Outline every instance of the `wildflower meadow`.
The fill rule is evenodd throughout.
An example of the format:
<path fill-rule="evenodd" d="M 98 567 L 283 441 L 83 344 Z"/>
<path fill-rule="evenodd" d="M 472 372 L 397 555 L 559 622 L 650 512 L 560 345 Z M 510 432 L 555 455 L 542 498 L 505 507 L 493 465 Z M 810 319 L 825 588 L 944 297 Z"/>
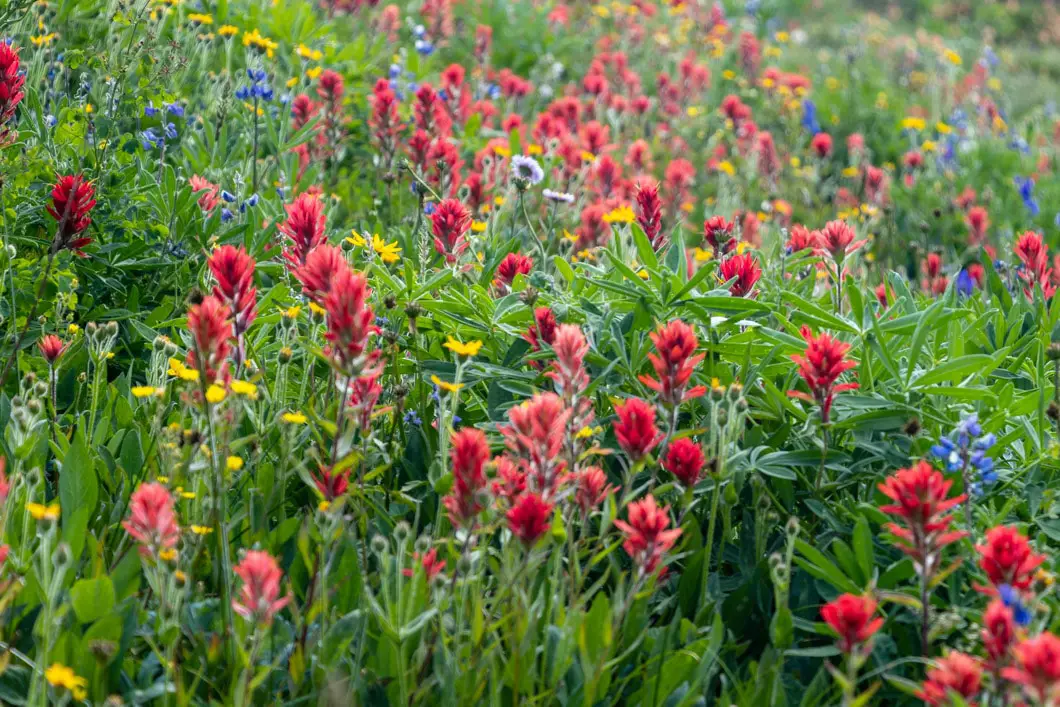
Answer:
<path fill-rule="evenodd" d="M 1060 296 L 1060 113 L 1050 100 L 1060 79 L 1060 9 L 1037 2 L 776 0 L 0 0 L 0 703 L 13 705 L 720 706 L 1060 706 Z"/>

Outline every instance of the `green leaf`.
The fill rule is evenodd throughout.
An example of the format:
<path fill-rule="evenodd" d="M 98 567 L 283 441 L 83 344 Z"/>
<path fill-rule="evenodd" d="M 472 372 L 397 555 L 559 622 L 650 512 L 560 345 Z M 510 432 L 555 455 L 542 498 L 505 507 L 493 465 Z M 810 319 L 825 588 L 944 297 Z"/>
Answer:
<path fill-rule="evenodd" d="M 98 497 L 98 481 L 92 458 L 82 436 L 79 432 L 64 457 L 59 477 L 59 498 L 61 507 L 62 527 L 62 539 L 69 544 L 74 560 L 79 559 L 83 548 L 89 520 L 95 513 Z"/>
<path fill-rule="evenodd" d="M 115 589 L 109 577 L 105 575 L 92 579 L 83 579 L 76 582 L 72 587 L 70 591 L 71 604 L 78 619 L 81 623 L 88 623 L 98 620 L 112 611 L 116 601 Z"/>
<path fill-rule="evenodd" d="M 852 539 L 854 552 L 860 569 L 864 578 L 871 578 L 874 565 L 874 552 L 871 529 L 865 516 L 859 514 L 856 521 Z"/>

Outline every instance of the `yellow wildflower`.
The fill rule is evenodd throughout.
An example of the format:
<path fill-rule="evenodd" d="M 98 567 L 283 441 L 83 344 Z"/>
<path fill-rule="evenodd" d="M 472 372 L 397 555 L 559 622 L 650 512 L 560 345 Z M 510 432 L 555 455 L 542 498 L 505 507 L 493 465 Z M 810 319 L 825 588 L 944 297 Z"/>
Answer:
<path fill-rule="evenodd" d="M 213 532 L 213 528 L 208 526 L 196 525 L 192 525 L 191 530 L 194 534 L 204 536 L 212 532 Z"/>
<path fill-rule="evenodd" d="M 323 70 L 321 66 L 317 66 L 306 70 L 306 76 L 313 80 L 317 79 L 321 74 Z"/>
<path fill-rule="evenodd" d="M 951 64 L 955 66 L 959 66 L 962 64 L 962 60 L 959 54 L 952 50 L 947 49 L 944 53 L 945 59 Z"/>
<path fill-rule="evenodd" d="M 842 174 L 844 177 L 853 178 L 857 177 L 859 173 L 859 168 L 855 166 L 851 166 L 843 169 Z"/>
<path fill-rule="evenodd" d="M 463 386 L 463 384 L 455 383 L 450 383 L 442 380 L 436 375 L 431 375 L 431 382 L 442 390 L 451 393 L 459 391 Z"/>
<path fill-rule="evenodd" d="M 39 47 L 46 46 L 56 39 L 57 34 L 53 32 L 30 37 L 30 40 L 33 45 Z"/>
<path fill-rule="evenodd" d="M 926 126 L 925 119 L 913 116 L 909 116 L 902 120 L 901 124 L 901 128 L 905 130 L 922 131 Z"/>
<path fill-rule="evenodd" d="M 318 511 L 322 513 L 326 512 L 330 509 L 331 503 L 326 500 L 321 500 L 318 505 Z"/>
<path fill-rule="evenodd" d="M 296 55 L 303 59 L 314 61 L 320 61 L 323 56 L 322 52 L 319 50 L 312 49 L 303 44 L 299 44 L 296 50 Z"/>
<path fill-rule="evenodd" d="M 635 212 L 627 205 L 621 205 L 603 216 L 604 223 L 632 223 L 635 219 Z"/>
<path fill-rule="evenodd" d="M 322 316 L 326 314 L 326 310 L 314 302 L 309 302 L 309 307 L 312 313 L 319 316 Z"/>
<path fill-rule="evenodd" d="M 161 390 L 152 386 L 135 386 L 130 389 L 135 398 L 143 398 L 153 396 L 161 393 Z"/>
<path fill-rule="evenodd" d="M 774 36 L 775 40 L 779 43 L 783 44 L 788 42 L 790 38 L 789 32 L 784 31 L 778 31 Z"/>
<path fill-rule="evenodd" d="M 827 88 L 832 91 L 837 91 L 840 87 L 840 81 L 836 78 L 831 76 L 826 78 L 825 83 Z"/>
<path fill-rule="evenodd" d="M 731 162 L 726 160 L 718 163 L 717 167 L 718 171 L 722 172 L 726 174 L 731 177 L 735 175 L 735 169 Z"/>
<path fill-rule="evenodd" d="M 196 13 L 190 13 L 187 17 L 188 20 L 193 23 L 199 25 L 212 25 L 214 21 L 212 16 L 208 14 Z"/>
<path fill-rule="evenodd" d="M 234 456 L 228 456 L 226 460 L 226 468 L 230 471 L 237 471 L 243 468 L 244 461 L 241 457 L 232 455 Z"/>
<path fill-rule="evenodd" d="M 936 142 L 929 140 L 925 140 L 922 145 L 922 149 L 926 152 L 934 152 L 937 148 Z"/>
<path fill-rule="evenodd" d="M 939 134 L 946 135 L 952 133 L 952 127 L 944 122 L 940 121 L 936 123 L 936 129 Z"/>
<path fill-rule="evenodd" d="M 257 399 L 257 387 L 255 384 L 245 381 L 237 380 L 233 380 L 229 385 L 230 390 L 234 393 L 245 396 L 251 399 Z"/>
<path fill-rule="evenodd" d="M 177 377 L 185 381 L 193 382 L 198 380 L 199 376 L 199 372 L 188 367 L 178 359 L 174 358 L 170 358 L 169 363 L 170 367 L 166 374 Z"/>
<path fill-rule="evenodd" d="M 238 34 L 239 30 L 236 26 L 230 25 L 222 25 L 217 32 L 221 37 L 229 38 L 237 34 Z"/>
<path fill-rule="evenodd" d="M 69 336 L 76 336 L 80 333 L 80 328 L 76 323 L 72 323 L 67 327 L 67 332 Z"/>
<path fill-rule="evenodd" d="M 705 262 L 710 260 L 713 256 L 712 252 L 699 247 L 695 247 L 693 251 L 694 259 L 697 262 Z"/>
<path fill-rule="evenodd" d="M 476 340 L 465 343 L 460 342 L 453 337 L 449 336 L 444 346 L 450 350 L 460 356 L 476 356 L 484 344 L 481 340 Z"/>
<path fill-rule="evenodd" d="M 496 155 L 506 158 L 511 157 L 511 151 L 508 147 L 498 145 L 493 148 Z"/>
<path fill-rule="evenodd" d="M 245 47 L 252 47 L 260 52 L 265 53 L 268 58 L 273 58 L 278 45 L 276 42 L 267 37 L 263 36 L 257 28 L 250 31 L 245 31 L 243 35 L 242 42 Z"/>
<path fill-rule="evenodd" d="M 45 671 L 45 677 L 48 683 L 55 687 L 61 687 L 69 691 L 74 700 L 79 701 L 85 700 L 87 696 L 87 680 L 77 675 L 72 668 L 66 666 L 59 663 L 54 663 Z"/>
<path fill-rule="evenodd" d="M 221 402 L 225 399 L 226 395 L 225 389 L 223 387 L 213 383 L 206 391 L 206 400 L 212 404 L 217 404 Z"/>
<path fill-rule="evenodd" d="M 286 412 L 281 415 L 281 419 L 285 422 L 292 424 L 304 424 L 307 422 L 307 418 L 302 412 Z"/>
<path fill-rule="evenodd" d="M 58 503 L 54 503 L 46 506 L 38 503 L 26 503 L 26 510 L 34 520 L 55 520 L 59 518 L 61 510 Z"/>
<path fill-rule="evenodd" d="M 170 562 L 176 560 L 178 556 L 178 551 L 174 548 L 168 548 L 160 551 L 158 557 L 162 560 L 166 562 Z"/>
<path fill-rule="evenodd" d="M 487 223 L 480 221 L 473 221 L 471 225 L 471 230 L 476 233 L 480 233 L 485 231 L 487 227 Z"/>
<path fill-rule="evenodd" d="M 722 76 L 724 80 L 731 81 L 736 79 L 736 75 L 735 71 L 727 69 L 722 72 Z"/>
<path fill-rule="evenodd" d="M 530 144 L 527 149 L 527 154 L 531 156 L 538 156 L 543 154 L 543 150 L 542 146 L 535 144 Z"/>
<path fill-rule="evenodd" d="M 374 234 L 372 240 L 372 246 L 374 251 L 385 264 L 392 264 L 398 262 L 401 257 L 402 250 L 398 245 L 397 240 L 388 244 L 377 234 Z"/>

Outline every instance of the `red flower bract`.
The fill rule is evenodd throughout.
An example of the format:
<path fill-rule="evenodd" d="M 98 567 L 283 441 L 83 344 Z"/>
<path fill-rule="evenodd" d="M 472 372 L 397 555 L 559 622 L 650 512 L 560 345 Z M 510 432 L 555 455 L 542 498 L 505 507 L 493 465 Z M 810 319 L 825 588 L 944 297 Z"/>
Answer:
<path fill-rule="evenodd" d="M 835 262 L 841 262 L 846 256 L 855 252 L 868 241 L 864 239 L 855 242 L 856 232 L 845 221 L 834 220 L 827 223 L 825 227 L 820 231 L 818 238 L 823 249 L 829 253 Z"/>
<path fill-rule="evenodd" d="M 746 297 L 755 295 L 754 287 L 761 275 L 761 270 L 751 252 L 738 255 L 734 255 L 722 261 L 719 268 L 721 282 L 727 282 L 734 280 L 729 289 L 731 295 L 735 297 Z"/>
<path fill-rule="evenodd" d="M 662 232 L 662 201 L 659 196 L 658 187 L 653 185 L 643 185 L 637 191 L 636 196 L 637 210 L 636 217 L 638 222 L 653 248 L 657 251 L 664 246 L 667 240 Z"/>
<path fill-rule="evenodd" d="M 935 667 L 929 669 L 921 689 L 916 696 L 932 707 L 938 707 L 950 704 L 949 695 L 954 692 L 967 700 L 976 696 L 980 691 L 982 668 L 979 660 L 972 656 L 954 651 L 949 653 L 943 658 L 937 660 Z"/>
<path fill-rule="evenodd" d="M 187 326 L 192 335 L 194 347 L 189 353 L 189 361 L 194 369 L 204 365 L 204 372 L 210 381 L 224 376 L 227 363 L 227 357 L 230 350 L 229 340 L 232 336 L 231 311 L 221 299 L 212 294 L 205 297 L 202 302 L 189 308 L 187 319 Z"/>
<path fill-rule="evenodd" d="M 982 640 L 992 666 L 995 669 L 1007 662 L 1010 649 L 1015 640 L 1016 627 L 1014 619 L 1013 610 L 1000 599 L 994 599 L 984 612 L 982 622 Z"/>
<path fill-rule="evenodd" d="M 141 484 L 132 494 L 129 504 L 129 518 L 121 523 L 131 537 L 141 544 L 140 551 L 144 556 L 154 556 L 160 551 L 171 548 L 177 544 L 180 533 L 173 507 L 173 499 L 169 491 L 162 484 L 152 482 Z"/>
<path fill-rule="evenodd" d="M 653 495 L 648 495 L 643 500 L 631 502 L 627 507 L 627 521 L 615 520 L 615 526 L 625 534 L 626 539 L 622 547 L 644 573 L 650 574 L 658 567 L 666 553 L 671 549 L 682 532 L 680 528 L 670 529 L 669 506 L 659 508 Z"/>
<path fill-rule="evenodd" d="M 857 388 L 857 383 L 836 384 L 839 377 L 844 372 L 857 366 L 856 362 L 844 359 L 851 345 L 841 342 L 827 333 L 814 336 L 809 327 L 804 325 L 800 332 L 808 346 L 803 355 L 794 354 L 790 357 L 799 367 L 799 373 L 811 391 L 809 396 L 798 391 L 789 391 L 788 395 L 817 403 L 821 408 L 822 422 L 827 423 L 830 419 L 830 412 L 836 393 Z"/>
<path fill-rule="evenodd" d="M 370 335 L 379 331 L 374 322 L 374 313 L 367 300 L 371 293 L 364 275 L 345 268 L 336 273 L 332 280 L 330 289 L 323 299 L 323 306 L 327 314 L 327 331 L 325 336 L 331 346 L 336 363 L 352 378 L 369 375 L 373 372 L 378 352 L 366 353 Z"/>
<path fill-rule="evenodd" d="M 615 491 L 616 487 L 608 483 L 608 477 L 603 470 L 595 466 L 589 466 L 574 474 L 575 490 L 575 499 L 582 512 L 586 514 L 605 500 L 609 495 Z"/>
<path fill-rule="evenodd" d="M 94 199 L 94 187 L 80 175 L 59 176 L 51 194 L 52 203 L 45 210 L 58 222 L 56 236 L 52 246 L 55 251 L 66 249 L 81 257 L 86 257 L 82 248 L 92 242 L 90 237 L 76 237 L 87 229 L 91 223 L 90 212 L 96 203 Z"/>
<path fill-rule="evenodd" d="M 704 358 L 705 354 L 693 355 L 698 345 L 698 339 L 693 328 L 681 320 L 674 320 L 656 329 L 650 336 L 657 353 L 647 354 L 658 378 L 645 375 L 639 376 L 639 380 L 651 389 L 659 393 L 660 400 L 667 405 L 676 406 L 686 400 L 701 396 L 707 391 L 703 385 L 688 389 L 688 383 L 696 367 Z"/>
<path fill-rule="evenodd" d="M 727 253 L 737 245 L 732 237 L 735 225 L 720 215 L 713 215 L 704 222 L 704 239 L 712 248 L 716 257 L 722 253 Z"/>
<path fill-rule="evenodd" d="M 290 268 L 294 269 L 304 264 L 310 252 L 326 241 L 324 206 L 322 201 L 315 195 L 303 193 L 290 205 L 284 206 L 288 217 L 279 227 L 279 231 L 290 240 L 290 245 L 282 252 Z"/>
<path fill-rule="evenodd" d="M 66 347 L 63 341 L 56 335 L 50 334 L 42 337 L 38 342 L 38 348 L 42 355 L 50 366 L 53 366 L 65 350 Z"/>
<path fill-rule="evenodd" d="M 827 158 L 831 153 L 833 145 L 833 141 L 830 135 L 824 132 L 815 134 L 811 142 L 811 148 L 819 158 Z"/>
<path fill-rule="evenodd" d="M 448 512 L 450 521 L 455 526 L 469 526 L 482 509 L 481 496 L 487 484 L 484 468 L 490 454 L 489 444 L 484 432 L 475 428 L 465 428 L 452 434 L 450 455 L 454 482 L 451 491 L 442 501 Z"/>
<path fill-rule="evenodd" d="M 345 469 L 334 473 L 330 467 L 320 467 L 320 473 L 312 476 L 315 485 L 326 501 L 330 502 L 342 496 L 348 488 L 348 482 L 349 470 Z"/>
<path fill-rule="evenodd" d="M 0 41 L 0 147 L 9 144 L 15 139 L 16 134 L 11 124 L 17 107 L 24 96 L 22 89 L 26 77 L 20 72 L 20 61 L 18 50 L 4 41 Z"/>
<path fill-rule="evenodd" d="M 824 620 L 838 636 L 838 644 L 841 651 L 848 653 L 868 642 L 884 623 L 883 618 L 873 618 L 876 610 L 876 601 L 870 597 L 848 594 L 844 594 L 822 608 L 821 615 Z"/>
<path fill-rule="evenodd" d="M 533 546 L 542 535 L 548 530 L 551 518 L 553 506 L 534 493 L 525 493 L 517 499 L 514 506 L 507 512 L 506 516 L 510 531 L 528 548 Z"/>
<path fill-rule="evenodd" d="M 320 304 L 331 289 L 331 283 L 339 273 L 348 270 L 347 262 L 340 248 L 327 244 L 323 244 L 313 249 L 307 256 L 303 264 L 292 268 L 291 273 L 303 285 L 303 293 Z"/>
<path fill-rule="evenodd" d="M 243 247 L 237 248 L 231 245 L 224 245 L 212 252 L 208 260 L 208 265 L 217 283 L 214 288 L 214 295 L 224 300 L 234 313 L 234 332 L 237 337 L 244 333 L 256 317 L 256 290 L 253 286 L 254 274 L 256 263 Z"/>
<path fill-rule="evenodd" d="M 238 600 L 233 600 L 232 605 L 235 611 L 246 619 L 265 625 L 271 624 L 274 615 L 290 601 L 291 596 L 279 597 L 282 572 L 274 558 L 268 552 L 253 550 L 248 552 L 244 558 L 234 569 L 235 574 L 242 580 L 243 584 Z"/>
<path fill-rule="evenodd" d="M 656 408 L 641 399 L 632 398 L 615 405 L 615 411 L 618 419 L 613 426 L 619 445 L 634 462 L 641 460 L 660 442 L 663 436 L 655 425 Z"/>
<path fill-rule="evenodd" d="M 939 556 L 943 548 L 967 535 L 965 531 L 949 531 L 952 517 L 945 514 L 965 500 L 965 495 L 947 498 L 952 481 L 945 480 L 941 472 L 932 468 L 927 462 L 921 461 L 908 469 L 900 469 L 878 486 L 879 490 L 892 500 L 893 504 L 881 506 L 880 511 L 897 517 L 904 526 L 894 523 L 887 524 L 887 529 L 897 540 L 898 547 L 912 558 L 919 572 L 923 572 L 929 577 L 937 570 Z"/>
<path fill-rule="evenodd" d="M 689 489 L 695 486 L 706 463 L 706 459 L 701 446 L 689 438 L 677 438 L 668 446 L 662 466 L 679 480 L 684 487 Z"/>
<path fill-rule="evenodd" d="M 502 289 L 506 292 L 511 285 L 518 274 L 526 275 L 531 272 L 533 265 L 533 260 L 528 256 L 523 255 L 519 253 L 508 253 L 498 266 L 493 283 L 495 287 Z"/>
<path fill-rule="evenodd" d="M 986 574 L 994 589 L 1005 583 L 1018 590 L 1027 590 L 1033 581 L 1035 571 L 1046 559 L 1045 555 L 1034 552 L 1027 539 L 1015 527 L 999 526 L 986 531 L 985 543 L 976 547 L 981 556 L 979 566 Z"/>
<path fill-rule="evenodd" d="M 447 262 L 451 263 L 455 262 L 468 246 L 465 236 L 471 225 L 471 217 L 467 210 L 460 202 L 453 199 L 447 199 L 438 204 L 431 216 L 432 229 L 435 251 L 444 256 Z"/>
<path fill-rule="evenodd" d="M 523 460 L 531 489 L 540 494 L 542 498 L 549 499 L 555 492 L 566 464 L 558 459 L 565 437 L 566 426 L 570 413 L 559 396 L 554 393 L 545 392 L 534 395 L 531 399 L 509 409 L 508 414 L 510 425 L 500 425 L 500 432 L 505 436 L 506 444 L 513 454 Z"/>
<path fill-rule="evenodd" d="M 1051 704 L 1060 696 L 1060 638 L 1048 631 L 1023 641 L 1013 648 L 1016 664 L 1002 669 L 1001 674 L 1006 679 L 1023 686 L 1025 692 L 1040 705 Z"/>

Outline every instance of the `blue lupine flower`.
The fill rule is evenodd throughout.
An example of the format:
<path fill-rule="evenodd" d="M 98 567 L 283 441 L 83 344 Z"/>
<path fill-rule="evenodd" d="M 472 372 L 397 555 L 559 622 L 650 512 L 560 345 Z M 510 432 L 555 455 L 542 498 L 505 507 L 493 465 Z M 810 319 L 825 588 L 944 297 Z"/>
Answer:
<path fill-rule="evenodd" d="M 176 139 L 178 136 L 177 130 L 174 124 L 171 122 L 166 125 L 165 130 L 165 137 L 169 139 Z"/>
<path fill-rule="evenodd" d="M 1029 624 L 1033 617 L 1032 613 L 1028 607 L 1023 604 L 1022 599 L 1018 591 L 1008 584 L 999 585 L 998 592 L 1000 597 L 1005 606 L 1013 610 L 1013 618 L 1017 625 L 1021 626 L 1025 626 Z"/>
<path fill-rule="evenodd" d="M 250 87 L 242 86 L 237 88 L 235 92 L 235 96 L 241 100 L 247 100 L 250 96 Z"/>
<path fill-rule="evenodd" d="M 996 443 L 996 436 L 992 433 L 984 434 L 976 413 L 972 413 L 961 420 L 956 429 L 949 435 L 941 437 L 936 444 L 931 447 L 931 454 L 944 463 L 948 472 L 961 472 L 964 476 L 974 471 L 974 475 L 969 475 L 969 492 L 974 498 L 982 495 L 983 486 L 995 483 L 998 478 L 993 459 L 987 455 L 987 450 Z"/>
<path fill-rule="evenodd" d="M 57 119 L 53 114 L 49 114 L 45 116 L 45 121 L 46 125 L 50 128 L 54 127 L 57 123 Z"/>
<path fill-rule="evenodd" d="M 803 117 L 801 123 L 803 127 L 809 134 L 814 135 L 822 131 L 817 116 L 817 108 L 813 101 L 807 98 L 803 102 Z"/>
<path fill-rule="evenodd" d="M 434 213 L 436 207 L 433 202 L 427 202 L 424 206 L 424 211 L 425 215 L 430 216 Z"/>
<path fill-rule="evenodd" d="M 454 425 L 456 425 L 460 423 L 462 419 L 461 417 L 457 415 L 453 415 L 451 423 Z"/>
<path fill-rule="evenodd" d="M 1025 207 L 1031 217 L 1036 217 L 1040 212 L 1040 207 L 1033 194 L 1034 186 L 1034 182 L 1032 179 L 1020 176 L 1014 177 L 1014 183 L 1018 190 Z"/>
<path fill-rule="evenodd" d="M 438 96 L 440 100 L 444 101 L 448 101 L 449 97 L 449 92 L 445 89 L 443 89 L 438 92 Z"/>
<path fill-rule="evenodd" d="M 418 38 L 422 38 L 426 32 L 425 27 L 421 24 L 414 26 L 413 32 L 414 36 Z"/>
<path fill-rule="evenodd" d="M 416 51 L 423 56 L 428 56 L 434 51 L 434 45 L 430 42 L 426 40 L 416 40 L 414 46 Z"/>
<path fill-rule="evenodd" d="M 149 150 L 162 145 L 164 141 L 163 137 L 158 135 L 154 128 L 149 128 L 141 133 L 142 138 L 141 142 L 145 150 Z"/>
<path fill-rule="evenodd" d="M 231 210 L 227 208 L 223 208 L 221 214 L 221 221 L 226 222 L 230 221 L 234 218 L 234 214 Z"/>
<path fill-rule="evenodd" d="M 958 273 L 956 280 L 956 287 L 959 294 L 966 297 L 971 295 L 974 290 L 974 281 L 966 267 Z"/>
<path fill-rule="evenodd" d="M 256 192 L 247 199 L 245 203 L 250 207 L 254 207 L 258 204 L 259 200 L 259 196 Z"/>
<path fill-rule="evenodd" d="M 406 423 L 416 426 L 422 425 L 422 419 L 417 415 L 415 411 L 409 409 L 406 413 L 403 418 Z"/>
<path fill-rule="evenodd" d="M 400 76 L 401 72 L 401 67 L 396 64 L 391 64 L 389 68 L 388 74 L 389 78 L 394 79 Z"/>
<path fill-rule="evenodd" d="M 221 196 L 224 201 L 230 203 L 234 203 L 236 200 L 236 196 L 230 192 L 226 190 L 221 190 Z"/>
<path fill-rule="evenodd" d="M 153 104 L 150 103 L 144 107 L 144 115 L 147 117 L 153 117 L 158 113 L 158 109 L 154 108 Z"/>
<path fill-rule="evenodd" d="M 431 394 L 431 398 L 437 403 L 441 403 L 439 386 L 433 384 L 433 389 Z"/>
<path fill-rule="evenodd" d="M 183 118 L 185 114 L 185 110 L 183 106 L 177 103 L 171 103 L 166 105 L 166 109 L 168 113 L 177 117 Z"/>

